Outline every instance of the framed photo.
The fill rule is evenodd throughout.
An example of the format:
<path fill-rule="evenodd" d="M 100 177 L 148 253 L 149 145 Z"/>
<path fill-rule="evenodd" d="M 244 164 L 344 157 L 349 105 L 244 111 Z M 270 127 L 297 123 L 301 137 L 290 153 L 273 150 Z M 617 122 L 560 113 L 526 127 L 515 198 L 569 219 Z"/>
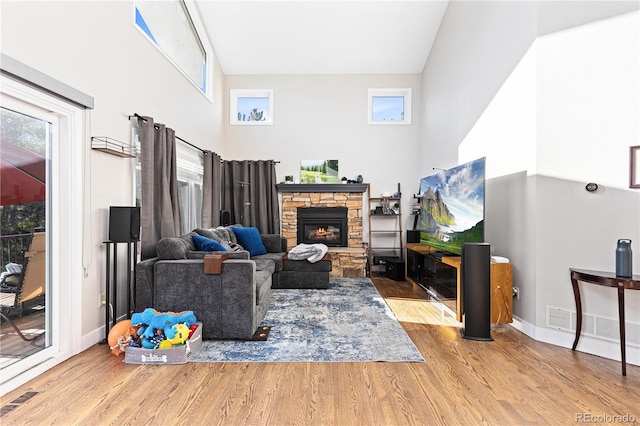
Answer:
<path fill-rule="evenodd" d="M 640 188 L 640 145 L 630 147 L 630 188 Z"/>
<path fill-rule="evenodd" d="M 300 175 L 300 183 L 339 183 L 338 170 L 338 160 L 301 160 Z"/>

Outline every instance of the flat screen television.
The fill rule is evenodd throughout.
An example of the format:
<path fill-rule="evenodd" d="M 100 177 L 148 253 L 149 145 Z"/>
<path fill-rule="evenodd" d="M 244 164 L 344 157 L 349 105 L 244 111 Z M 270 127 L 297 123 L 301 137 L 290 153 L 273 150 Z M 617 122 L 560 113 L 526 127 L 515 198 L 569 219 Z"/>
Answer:
<path fill-rule="evenodd" d="M 417 228 L 420 232 L 420 243 L 433 247 L 440 251 L 461 255 L 462 244 L 466 242 L 484 242 L 485 157 L 445 170 L 439 171 L 433 175 L 422 178 L 420 182 L 420 204 L 418 224 Z"/>

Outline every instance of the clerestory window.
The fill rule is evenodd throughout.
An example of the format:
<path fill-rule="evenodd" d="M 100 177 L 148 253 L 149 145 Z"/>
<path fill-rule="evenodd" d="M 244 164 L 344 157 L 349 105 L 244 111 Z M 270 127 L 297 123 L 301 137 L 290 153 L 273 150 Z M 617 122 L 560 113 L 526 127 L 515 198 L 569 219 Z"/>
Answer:
<path fill-rule="evenodd" d="M 209 64 L 207 50 L 197 29 L 201 25 L 196 25 L 199 21 L 195 15 L 192 16 L 183 0 L 163 1 L 147 1 L 135 0 L 134 5 L 134 26 L 139 29 L 155 47 L 204 94 L 212 101 L 212 96 L 210 72 L 211 65 Z"/>
<path fill-rule="evenodd" d="M 368 89 L 368 124 L 411 124 L 411 88 L 402 88 L 400 89 Z"/>

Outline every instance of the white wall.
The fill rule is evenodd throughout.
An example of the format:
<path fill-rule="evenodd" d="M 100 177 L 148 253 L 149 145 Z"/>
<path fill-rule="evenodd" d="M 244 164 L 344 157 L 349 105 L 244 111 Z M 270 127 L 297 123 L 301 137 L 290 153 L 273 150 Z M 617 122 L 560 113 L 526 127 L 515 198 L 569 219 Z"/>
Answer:
<path fill-rule="evenodd" d="M 425 160 L 421 165 L 422 177 L 431 174 L 433 167 L 447 168 L 458 164 L 458 146 L 473 126 L 532 43 L 536 34 L 536 13 L 535 4 L 531 2 L 511 2 L 453 1 L 450 2 L 423 72 L 423 123 L 421 157 Z"/>
<path fill-rule="evenodd" d="M 417 157 L 421 127 L 421 78 L 419 74 L 392 75 L 226 75 L 225 80 L 225 159 L 273 159 L 281 162 L 277 166 L 278 181 L 284 181 L 284 175 L 292 175 L 299 180 L 300 160 L 339 159 L 339 174 L 353 180 L 361 174 L 366 182 L 370 183 L 373 196 L 378 196 L 382 192 L 395 192 L 399 182 L 403 193 L 403 213 L 411 211 L 411 194 L 418 191 L 419 183 L 417 168 L 422 159 Z M 412 125 L 367 125 L 368 88 L 412 88 Z M 228 110 L 229 89 L 273 89 L 274 107 L 272 126 L 249 126 L 229 125 Z M 403 229 L 413 225 L 411 216 L 404 214 Z"/>
<path fill-rule="evenodd" d="M 620 238 L 632 239 L 635 250 L 633 267 L 636 272 L 640 270 L 640 191 L 629 189 L 629 146 L 637 145 L 640 138 L 640 12 L 636 11 L 589 23 L 542 36 L 538 40 L 538 126 L 537 138 L 539 186 L 537 196 L 539 204 L 538 270 L 537 279 L 538 294 L 536 324 L 543 327 L 546 305 L 572 307 L 573 295 L 566 285 L 566 268 L 570 266 L 599 270 L 614 270 L 616 241 Z M 593 286 L 583 286 L 585 312 L 616 318 L 615 292 L 605 292 Z M 629 292 L 627 297 L 627 319 L 640 324 L 640 298 L 638 292 Z M 587 182 L 596 182 L 601 187 L 594 193 L 589 193 L 583 188 Z"/>
<path fill-rule="evenodd" d="M 92 136 L 105 136 L 129 143 L 130 135 L 128 115 L 135 113 L 151 116 L 157 121 L 177 130 L 177 135 L 198 146 L 220 152 L 222 148 L 221 104 L 220 99 L 224 83 L 222 74 L 215 59 L 215 90 L 216 101 L 213 105 L 133 27 L 133 2 L 6 2 L 2 1 L 1 6 L 1 48 L 2 52 L 31 67 L 93 97 L 95 101 L 95 108 L 91 113 L 90 132 Z M 132 161 L 100 152 L 87 149 L 88 158 L 85 165 L 90 175 L 90 189 L 86 201 L 92 221 L 85 231 L 88 256 L 88 275 L 83 284 L 83 345 L 87 346 L 102 338 L 99 329 L 104 326 L 104 308 L 97 308 L 98 294 L 105 291 L 105 250 L 102 242 L 108 238 L 108 207 L 112 205 L 132 205 Z"/>
<path fill-rule="evenodd" d="M 640 241 L 640 191 L 628 189 L 628 146 L 638 145 L 640 116 L 638 2 L 451 2 L 423 74 L 424 129 L 422 137 L 422 152 L 441 152 L 446 141 L 444 158 L 456 163 L 487 155 L 486 237 L 494 253 L 509 257 L 514 265 L 514 286 L 520 287 L 522 297 L 513 304 L 521 328 L 535 338 L 570 347 L 574 335 L 546 327 L 546 306 L 575 311 L 568 268 L 615 270 L 615 243 L 619 237 Z M 583 284 L 583 312 L 613 318 L 618 317 L 614 291 Z M 616 343 L 595 342 L 582 338 L 580 350 L 619 359 L 619 347 Z M 627 322 L 640 322 L 640 299 L 635 292 L 627 292 Z M 598 192 L 589 194 L 583 186 L 592 181 L 601 184 Z M 634 271 L 640 267 L 640 250 L 635 242 Z M 639 364 L 640 351 L 633 349 L 627 361 Z M 437 121 L 428 117 L 442 105 L 445 109 Z"/>

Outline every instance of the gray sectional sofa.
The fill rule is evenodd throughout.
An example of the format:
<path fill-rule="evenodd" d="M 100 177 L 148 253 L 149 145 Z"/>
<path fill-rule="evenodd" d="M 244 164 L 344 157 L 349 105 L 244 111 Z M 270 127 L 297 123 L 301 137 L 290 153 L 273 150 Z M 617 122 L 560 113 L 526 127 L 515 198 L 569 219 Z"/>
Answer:
<path fill-rule="evenodd" d="M 136 266 L 135 312 L 139 312 L 149 307 L 162 311 L 178 311 L 192 310 L 203 326 L 203 339 L 250 339 L 264 318 L 269 307 L 272 286 L 278 287 L 282 265 L 282 259 L 287 251 L 286 239 L 276 234 L 259 235 L 267 253 L 253 256 L 246 250 L 227 252 L 229 258 L 223 262 L 220 274 L 204 274 L 204 256 L 210 252 L 196 250 L 192 235 L 196 234 L 234 246 L 238 242 L 229 226 L 213 229 L 197 229 L 185 236 L 161 239 L 157 246 L 158 257 L 139 262 Z"/>

